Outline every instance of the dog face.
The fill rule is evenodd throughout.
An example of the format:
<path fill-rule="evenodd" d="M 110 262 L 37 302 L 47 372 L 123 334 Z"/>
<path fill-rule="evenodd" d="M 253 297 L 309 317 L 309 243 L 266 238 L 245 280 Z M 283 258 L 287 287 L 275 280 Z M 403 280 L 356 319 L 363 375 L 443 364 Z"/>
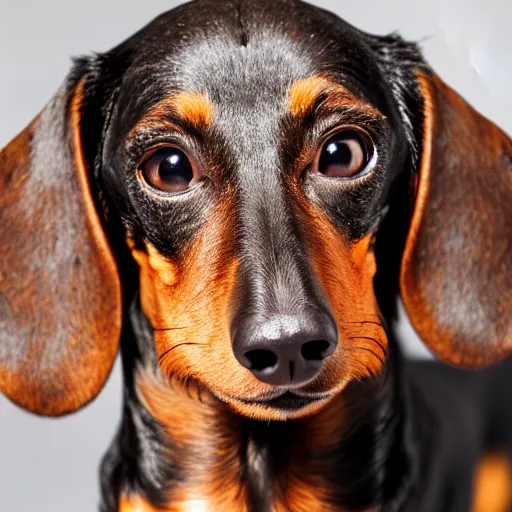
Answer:
<path fill-rule="evenodd" d="M 326 15 L 316 12 L 308 27 L 299 22 L 307 17 L 308 7 L 283 31 L 271 27 L 284 22 L 287 15 L 275 7 L 246 14 L 248 27 L 238 25 L 231 8 L 220 14 L 218 27 L 187 21 L 191 4 L 172 17 L 164 17 L 138 38 L 139 58 L 147 66 L 127 71 L 107 132 L 103 163 L 109 193 L 124 192 L 117 205 L 128 228 L 128 242 L 140 267 L 141 306 L 153 328 L 157 353 L 164 373 L 172 378 L 197 380 L 242 413 L 266 417 L 298 415 L 319 406 L 353 379 L 378 374 L 385 358 L 386 343 L 372 286 L 375 266 L 372 244 L 386 200 L 386 191 L 404 162 L 407 149 L 399 114 L 386 88 L 370 86 L 370 77 L 380 71 L 355 34 L 338 22 L 320 32 L 318 27 Z M 158 38 L 170 22 L 183 28 Z M 330 40 L 339 42 L 318 58 Z M 306 33 L 322 33 L 312 44 Z M 297 396 L 287 395 L 287 408 L 279 407 L 290 390 Z M 361 60 L 370 64 L 362 70 Z"/>
<path fill-rule="evenodd" d="M 419 334 L 443 359 L 471 367 L 497 361 L 510 351 L 510 327 L 505 314 L 510 308 L 510 228 L 506 222 L 511 191 L 509 139 L 471 109 L 430 71 L 415 48 L 394 37 L 379 38 L 363 34 L 329 13 L 300 2 L 245 2 L 238 6 L 199 0 L 165 14 L 110 53 L 78 64 L 63 90 L 35 122 L 1 153 L 6 171 L 2 209 L 3 240 L 13 240 L 28 228 L 46 239 L 40 266 L 29 263 L 38 239 L 10 249 L 5 268 L 31 271 L 30 287 L 9 278 L 3 288 L 6 330 L 0 378 L 3 390 L 16 402 L 39 413 L 58 414 L 76 409 L 99 392 L 115 354 L 122 318 L 121 284 L 133 278 L 123 271 L 124 248 L 138 264 L 141 309 L 150 322 L 161 370 L 170 380 L 196 382 L 243 415 L 264 419 L 294 418 L 315 412 L 352 381 L 380 374 L 386 359 L 387 340 L 379 306 L 392 295 L 400 282 L 404 302 Z M 389 271 L 389 288 L 379 298 L 374 285 L 375 273 Z M 402 179 L 415 191 L 415 208 L 407 209 L 408 186 L 391 195 Z M 462 261 L 452 253 L 454 244 L 470 259 Z M 403 240 L 388 234 L 405 225 Z M 66 369 L 70 357 L 79 370 Z M 388 209 L 396 212 L 382 223 Z M 26 202 L 37 192 L 39 201 Z M 76 204 L 65 202 L 79 194 Z M 490 181 L 486 171 L 496 168 Z"/>

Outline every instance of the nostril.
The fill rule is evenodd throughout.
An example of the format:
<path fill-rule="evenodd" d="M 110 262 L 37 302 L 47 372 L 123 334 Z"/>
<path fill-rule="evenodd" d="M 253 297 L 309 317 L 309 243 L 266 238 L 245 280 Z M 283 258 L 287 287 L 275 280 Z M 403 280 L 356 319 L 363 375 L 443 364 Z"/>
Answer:
<path fill-rule="evenodd" d="M 331 344 L 325 340 L 315 340 L 304 343 L 301 348 L 301 353 L 303 358 L 308 361 L 319 361 L 325 359 L 330 353 Z"/>
<path fill-rule="evenodd" d="M 245 356 L 248 361 L 250 366 L 247 368 L 253 371 L 261 371 L 272 368 L 277 365 L 278 359 L 277 355 L 273 352 L 269 350 L 258 349 L 246 352 Z"/>

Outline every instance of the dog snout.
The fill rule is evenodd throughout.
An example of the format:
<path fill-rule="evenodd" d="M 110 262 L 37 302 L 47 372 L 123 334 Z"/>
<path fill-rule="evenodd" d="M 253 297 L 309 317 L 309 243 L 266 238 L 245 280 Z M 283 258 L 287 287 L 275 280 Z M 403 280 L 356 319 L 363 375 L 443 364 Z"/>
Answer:
<path fill-rule="evenodd" d="M 337 330 L 334 320 L 330 314 L 324 311 L 308 311 L 290 315 L 276 315 L 272 317 L 260 318 L 256 315 L 243 318 L 234 328 L 233 345 L 234 355 L 241 365 L 250 370 L 260 381 L 277 386 L 302 386 L 313 380 L 320 372 L 324 362 L 335 351 L 337 343 Z"/>

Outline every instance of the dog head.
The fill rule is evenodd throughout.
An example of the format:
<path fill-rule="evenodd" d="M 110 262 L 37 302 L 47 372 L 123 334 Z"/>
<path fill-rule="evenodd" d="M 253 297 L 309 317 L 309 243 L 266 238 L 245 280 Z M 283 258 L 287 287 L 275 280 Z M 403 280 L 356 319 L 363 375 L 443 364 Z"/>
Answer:
<path fill-rule="evenodd" d="M 78 409 L 96 396 L 106 380 L 117 351 L 123 316 L 131 299 L 128 257 L 137 262 L 141 309 L 151 325 L 161 370 L 169 379 L 197 382 L 243 415 L 265 419 L 291 418 L 313 413 L 352 381 L 380 374 L 386 358 L 387 340 L 381 315 L 398 289 L 412 322 L 422 339 L 443 361 L 474 368 L 500 361 L 511 351 L 511 287 L 512 147 L 508 136 L 477 113 L 431 71 L 414 45 L 395 37 L 377 37 L 362 33 L 328 12 L 294 0 L 231 2 L 197 0 L 164 14 L 111 52 L 77 62 L 60 91 L 30 126 L 4 149 L 0 158 L 0 238 L 3 243 L 0 280 L 0 388 L 16 403 L 39 414 L 58 415 Z"/>

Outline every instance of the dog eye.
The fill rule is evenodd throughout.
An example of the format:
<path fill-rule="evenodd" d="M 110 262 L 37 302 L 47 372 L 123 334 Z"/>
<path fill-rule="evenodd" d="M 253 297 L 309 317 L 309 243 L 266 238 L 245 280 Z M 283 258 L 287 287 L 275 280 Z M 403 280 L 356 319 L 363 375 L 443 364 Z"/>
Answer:
<path fill-rule="evenodd" d="M 336 178 L 351 178 L 362 174 L 368 167 L 372 157 L 367 148 L 371 146 L 364 139 L 362 134 L 352 130 L 345 130 L 334 135 L 325 142 L 321 148 L 316 160 L 313 171 L 324 176 Z"/>
<path fill-rule="evenodd" d="M 161 191 L 168 192 L 179 192 L 187 190 L 193 184 L 198 181 L 196 167 L 184 151 L 176 147 L 166 147 L 156 151 L 152 154 L 140 165 L 139 170 L 144 180 L 152 187 Z"/>

